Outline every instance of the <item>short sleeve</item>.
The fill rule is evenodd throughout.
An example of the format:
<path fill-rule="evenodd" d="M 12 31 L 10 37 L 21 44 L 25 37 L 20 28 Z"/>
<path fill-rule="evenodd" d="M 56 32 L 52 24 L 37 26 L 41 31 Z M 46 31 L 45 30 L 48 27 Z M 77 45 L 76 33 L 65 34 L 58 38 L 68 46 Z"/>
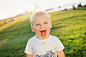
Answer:
<path fill-rule="evenodd" d="M 29 41 L 28 42 L 27 44 L 24 52 L 27 54 L 33 54 L 31 45 Z"/>
<path fill-rule="evenodd" d="M 64 49 L 64 47 L 60 40 L 57 38 L 56 43 L 56 51 L 60 51 Z"/>

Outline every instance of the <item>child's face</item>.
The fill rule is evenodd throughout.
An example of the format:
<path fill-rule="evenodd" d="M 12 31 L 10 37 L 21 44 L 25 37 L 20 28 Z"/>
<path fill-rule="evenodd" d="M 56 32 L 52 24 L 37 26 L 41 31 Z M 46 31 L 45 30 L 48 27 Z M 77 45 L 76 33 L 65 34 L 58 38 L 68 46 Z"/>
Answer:
<path fill-rule="evenodd" d="M 48 18 L 44 15 L 40 16 L 39 17 L 37 16 L 36 16 L 33 24 L 32 31 L 36 33 L 37 34 L 37 38 L 42 39 L 46 39 L 49 35 L 50 29 L 52 26 L 52 25 Z"/>

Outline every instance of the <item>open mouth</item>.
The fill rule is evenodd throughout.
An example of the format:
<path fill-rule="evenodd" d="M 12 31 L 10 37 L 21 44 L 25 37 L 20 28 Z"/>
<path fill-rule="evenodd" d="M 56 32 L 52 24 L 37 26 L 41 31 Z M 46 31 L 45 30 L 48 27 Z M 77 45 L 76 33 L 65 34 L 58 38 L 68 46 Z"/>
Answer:
<path fill-rule="evenodd" d="M 40 31 L 42 36 L 46 36 L 46 30 L 41 30 L 43 31 Z"/>

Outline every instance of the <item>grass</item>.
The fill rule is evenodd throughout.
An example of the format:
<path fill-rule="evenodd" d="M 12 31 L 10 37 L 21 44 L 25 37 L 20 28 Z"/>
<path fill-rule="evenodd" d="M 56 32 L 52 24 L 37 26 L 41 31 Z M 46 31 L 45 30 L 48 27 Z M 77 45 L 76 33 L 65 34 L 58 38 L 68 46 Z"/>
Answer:
<path fill-rule="evenodd" d="M 53 27 L 52 28 L 50 34 L 57 36 L 61 41 L 65 47 L 64 52 L 66 56 L 67 57 L 86 57 L 86 43 L 85 45 L 86 41 L 86 24 L 85 26 L 86 22 L 86 7 L 82 7 L 84 8 L 80 8 L 76 10 L 68 11 L 58 12 L 58 11 L 50 13 Z M 16 20 L 10 23 L 6 24 L 2 26 L 0 26 L 0 56 L 3 57 L 24 57 L 26 56 L 24 52 L 28 39 L 29 39 L 36 34 L 32 32 L 31 29 L 30 25 L 29 18 L 31 14 L 29 14 L 27 15 L 16 18 Z"/>
<path fill-rule="evenodd" d="M 5 20 L 1 21 L 0 22 L 0 26 L 4 25 L 5 23 Z M 13 20 L 9 19 L 7 20 L 6 21 L 8 23 L 12 21 Z"/>

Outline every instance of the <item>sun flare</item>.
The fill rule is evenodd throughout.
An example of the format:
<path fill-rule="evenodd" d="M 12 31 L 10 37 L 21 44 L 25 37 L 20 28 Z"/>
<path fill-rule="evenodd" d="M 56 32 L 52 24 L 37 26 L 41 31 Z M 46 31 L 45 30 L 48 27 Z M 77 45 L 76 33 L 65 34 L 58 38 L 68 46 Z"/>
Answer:
<path fill-rule="evenodd" d="M 61 5 L 73 3 L 79 1 L 86 1 L 84 0 L 75 0 L 77 1 L 73 0 L 72 1 L 68 0 L 65 0 L 65 2 L 62 0 L 52 0 L 54 1 L 50 0 L 0 0 L 0 19 L 6 18 L 14 16 L 18 14 L 20 14 L 26 11 L 33 11 L 31 12 L 37 11 L 44 10 L 58 6 L 62 6 Z M 2 8 L 2 6 L 3 6 L 3 7 Z"/>

